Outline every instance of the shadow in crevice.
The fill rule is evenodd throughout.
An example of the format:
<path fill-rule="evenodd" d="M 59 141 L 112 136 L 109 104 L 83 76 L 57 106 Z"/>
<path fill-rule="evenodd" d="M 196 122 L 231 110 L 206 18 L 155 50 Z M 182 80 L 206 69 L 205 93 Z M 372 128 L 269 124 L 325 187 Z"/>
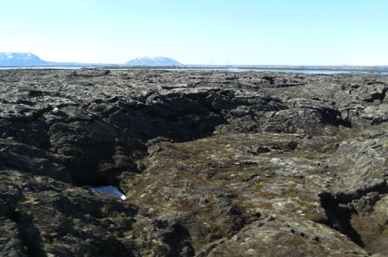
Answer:
<path fill-rule="evenodd" d="M 33 224 L 31 218 L 25 213 L 19 211 L 15 211 L 11 216 L 10 219 L 17 224 L 18 233 L 21 241 L 22 241 L 26 248 L 26 256 L 31 257 L 47 257 L 46 253 L 42 250 L 41 239 L 38 228 Z"/>
<path fill-rule="evenodd" d="M 327 193 L 320 193 L 319 196 L 321 201 L 321 205 L 325 210 L 326 215 L 329 220 L 324 224 L 340 232 L 345 235 L 351 240 L 358 245 L 365 248 L 365 245 L 361 238 L 360 234 L 358 234 L 356 230 L 352 227 L 351 222 L 351 215 L 356 212 L 354 209 L 347 207 L 342 207 L 339 203 L 331 194 Z"/>
<path fill-rule="evenodd" d="M 168 256 L 183 256 L 188 257 L 195 256 L 195 251 L 191 244 L 192 240 L 189 231 L 187 231 L 184 227 L 179 224 L 175 224 L 173 227 L 171 232 L 167 234 L 164 240 L 165 243 L 169 245 L 171 250 Z"/>

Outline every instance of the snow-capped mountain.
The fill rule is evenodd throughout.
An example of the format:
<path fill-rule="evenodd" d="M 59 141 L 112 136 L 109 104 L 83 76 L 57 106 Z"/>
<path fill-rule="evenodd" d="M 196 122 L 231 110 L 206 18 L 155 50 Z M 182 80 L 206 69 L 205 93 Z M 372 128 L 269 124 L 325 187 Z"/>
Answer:
<path fill-rule="evenodd" d="M 22 67 L 45 66 L 80 66 L 93 65 L 100 66 L 103 64 L 95 64 L 77 63 L 59 62 L 45 61 L 41 59 L 37 56 L 29 52 L 0 52 L 0 67 Z M 124 65 L 135 66 L 181 66 L 182 64 L 171 58 L 165 57 L 144 57 L 140 58 L 132 59 Z"/>
<path fill-rule="evenodd" d="M 171 58 L 165 57 L 143 57 L 139 58 L 136 58 L 131 60 L 126 63 L 126 65 L 135 66 L 178 66 L 182 65 L 182 64 L 175 60 Z"/>
<path fill-rule="evenodd" d="M 48 63 L 37 56 L 31 53 L 11 52 L 0 52 L 0 66 L 35 66 L 44 65 Z"/>

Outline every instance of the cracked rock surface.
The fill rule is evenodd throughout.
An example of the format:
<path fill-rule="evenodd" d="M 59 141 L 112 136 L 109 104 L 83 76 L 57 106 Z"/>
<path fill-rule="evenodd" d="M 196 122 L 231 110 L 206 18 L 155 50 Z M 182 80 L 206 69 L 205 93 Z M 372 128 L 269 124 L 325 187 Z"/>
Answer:
<path fill-rule="evenodd" d="M 0 256 L 201 256 L 388 256 L 388 98 L 388 77 L 350 74 L 326 75 L 308 75 L 293 73 L 236 73 L 216 71 L 108 70 L 87 69 L 73 70 L 0 70 Z M 126 195 L 126 200 L 93 191 L 88 187 L 115 186 Z"/>

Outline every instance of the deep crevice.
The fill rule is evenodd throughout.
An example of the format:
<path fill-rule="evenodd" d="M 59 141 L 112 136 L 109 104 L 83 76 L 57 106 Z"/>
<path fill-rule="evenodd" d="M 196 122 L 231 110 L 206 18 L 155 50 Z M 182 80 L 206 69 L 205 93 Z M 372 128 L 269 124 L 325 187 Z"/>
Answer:
<path fill-rule="evenodd" d="M 38 228 L 31 222 L 31 218 L 26 214 L 19 211 L 14 211 L 11 216 L 10 219 L 17 224 L 18 233 L 21 241 L 22 241 L 26 248 L 26 255 L 29 257 L 45 257 L 47 256 L 41 246 L 41 239 Z"/>
<path fill-rule="evenodd" d="M 342 192 L 334 195 L 332 193 L 326 192 L 321 193 L 318 195 L 321 201 L 321 205 L 324 209 L 326 215 L 328 219 L 324 224 L 340 232 L 345 235 L 355 243 L 361 247 L 365 247 L 365 244 L 362 239 L 360 234 L 354 229 L 351 223 L 352 214 L 358 213 L 350 203 L 355 200 L 359 199 L 371 192 L 376 192 L 380 194 L 388 194 L 388 184 L 385 180 L 380 183 L 368 188 L 360 189 L 355 192 L 351 193 Z"/>
<path fill-rule="evenodd" d="M 345 235 L 355 243 L 362 247 L 366 247 L 360 236 L 357 232 L 352 226 L 350 222 L 352 213 L 356 210 L 346 207 L 340 206 L 339 204 L 331 194 L 327 193 L 323 193 L 319 195 L 321 202 L 322 207 L 325 209 L 325 213 L 328 219 L 326 225 L 340 232 Z"/>

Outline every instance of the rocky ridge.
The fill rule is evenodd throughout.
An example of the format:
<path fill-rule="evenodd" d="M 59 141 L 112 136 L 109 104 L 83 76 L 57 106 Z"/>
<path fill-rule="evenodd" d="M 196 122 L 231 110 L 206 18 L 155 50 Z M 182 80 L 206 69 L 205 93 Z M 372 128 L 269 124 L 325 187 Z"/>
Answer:
<path fill-rule="evenodd" d="M 234 73 L 211 71 L 111 70 L 83 69 L 79 70 L 0 70 L 0 181 L 0 217 L 1 221 L 0 252 L 2 256 L 373 256 L 387 256 L 388 222 L 387 206 L 388 152 L 388 78 L 381 76 L 351 75 L 307 75 L 292 73 Z M 91 191 L 88 186 L 116 185 L 127 196 L 126 200 Z"/>

